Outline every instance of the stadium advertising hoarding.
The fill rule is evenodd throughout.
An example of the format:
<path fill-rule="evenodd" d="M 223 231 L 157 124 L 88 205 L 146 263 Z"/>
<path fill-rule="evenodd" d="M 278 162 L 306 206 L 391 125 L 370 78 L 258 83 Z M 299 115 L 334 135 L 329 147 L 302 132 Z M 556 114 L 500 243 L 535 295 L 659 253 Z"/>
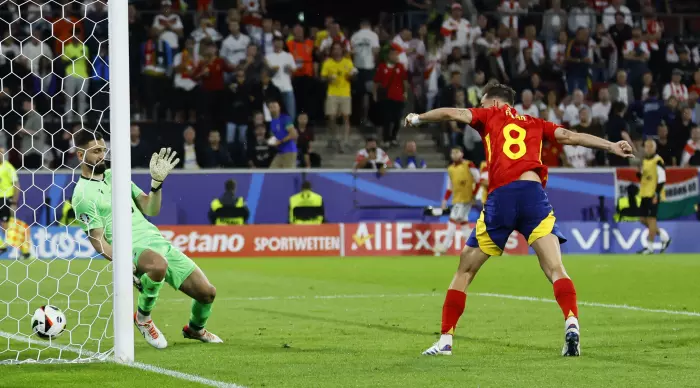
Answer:
<path fill-rule="evenodd" d="M 446 232 L 446 225 L 404 222 L 388 223 L 365 223 L 310 225 L 301 226 L 285 225 L 209 226 L 163 226 L 160 231 L 174 246 L 193 257 L 203 258 L 248 257 L 371 256 L 402 256 L 431 255 L 437 238 L 442 241 Z M 604 224 L 591 222 L 563 222 L 558 225 L 569 241 L 562 245 L 563 252 L 572 254 L 635 253 L 646 244 L 646 229 L 639 223 Z M 30 230 L 36 257 L 65 259 L 94 257 L 96 253 L 83 232 L 77 228 L 52 227 L 48 228 L 35 227 Z M 658 223 L 674 239 L 667 253 L 700 253 L 700 243 L 696 240 L 700 234 L 700 222 L 664 222 Z M 508 240 L 505 253 L 511 255 L 526 254 L 530 251 L 522 235 L 515 233 Z M 468 237 L 458 232 L 446 255 L 457 255 Z M 0 258 L 13 258 L 18 254 L 12 249 Z"/>

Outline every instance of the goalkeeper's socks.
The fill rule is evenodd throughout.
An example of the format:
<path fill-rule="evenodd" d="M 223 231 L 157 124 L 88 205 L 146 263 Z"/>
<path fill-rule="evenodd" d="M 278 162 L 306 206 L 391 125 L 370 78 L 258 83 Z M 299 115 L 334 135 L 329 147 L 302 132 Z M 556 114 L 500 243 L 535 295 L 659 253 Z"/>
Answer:
<path fill-rule="evenodd" d="M 164 279 L 158 282 L 151 279 L 147 274 L 143 274 L 140 279 L 142 286 L 142 290 L 139 295 L 138 300 L 138 306 L 139 310 L 145 313 L 149 314 L 153 309 L 156 303 L 160 290 L 164 284 Z"/>
<path fill-rule="evenodd" d="M 452 335 L 456 327 L 458 321 L 464 311 L 466 302 L 466 293 L 458 290 L 448 289 L 445 300 L 443 305 L 442 316 L 441 334 L 446 335 Z"/>
<path fill-rule="evenodd" d="M 193 300 L 191 307 L 191 313 L 190 320 L 188 325 L 191 330 L 195 331 L 201 331 L 205 327 L 208 320 L 211 314 L 213 303 L 206 304 Z"/>
<path fill-rule="evenodd" d="M 568 278 L 561 278 L 553 283 L 554 294 L 555 298 L 561 309 L 564 315 L 564 318 L 567 319 L 572 316 L 578 318 L 578 311 L 576 293 L 573 282 Z"/>

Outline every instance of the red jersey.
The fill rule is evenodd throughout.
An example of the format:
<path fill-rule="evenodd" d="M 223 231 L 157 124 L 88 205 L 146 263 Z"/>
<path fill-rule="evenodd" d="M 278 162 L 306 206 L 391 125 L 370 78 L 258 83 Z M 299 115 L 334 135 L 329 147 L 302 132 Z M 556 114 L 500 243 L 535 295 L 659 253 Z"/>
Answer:
<path fill-rule="evenodd" d="M 541 156 L 543 139 L 547 139 L 552 143 L 556 143 L 554 132 L 560 126 L 542 119 L 519 115 L 515 109 L 507 105 L 500 108 L 496 107 L 486 108 L 471 108 L 472 118 L 471 126 L 479 132 L 482 137 L 487 157 L 489 184 L 489 193 L 496 189 L 519 179 L 522 174 L 528 171 L 533 171 L 539 175 L 543 187 L 545 187 L 548 175 L 548 167 L 542 163 Z"/>

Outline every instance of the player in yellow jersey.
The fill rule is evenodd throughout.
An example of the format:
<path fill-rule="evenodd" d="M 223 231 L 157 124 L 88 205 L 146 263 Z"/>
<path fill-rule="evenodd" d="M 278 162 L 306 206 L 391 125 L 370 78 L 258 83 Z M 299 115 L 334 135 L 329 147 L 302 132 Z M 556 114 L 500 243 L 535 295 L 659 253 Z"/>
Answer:
<path fill-rule="evenodd" d="M 8 222 L 14 218 L 21 190 L 16 169 L 10 162 L 5 159 L 6 149 L 0 147 L 0 226 L 5 233 L 5 239 L 10 239 L 9 232 L 14 227 Z M 8 246 L 4 240 L 0 238 L 0 255 L 8 250 Z M 27 258 L 31 255 L 27 249 L 26 253 L 23 249 L 22 258 Z"/>
<path fill-rule="evenodd" d="M 467 222 L 468 216 L 475 199 L 475 188 L 476 184 L 479 180 L 479 172 L 476 167 L 471 161 L 465 160 L 462 149 L 458 147 L 454 147 L 451 151 L 451 158 L 452 162 L 448 167 L 448 175 L 449 177 L 448 186 L 442 202 L 442 209 L 447 209 L 447 202 L 451 196 L 453 197 L 452 204 L 448 226 L 447 234 L 442 244 L 437 244 L 435 248 L 435 253 L 439 254 L 445 252 L 452 246 L 454 238 L 458 225 L 462 227 L 463 234 L 466 238 L 469 234 Z"/>
<path fill-rule="evenodd" d="M 647 254 L 654 254 L 654 240 L 658 234 L 662 243 L 660 253 L 664 252 L 670 244 L 671 240 L 667 232 L 659 228 L 657 224 L 657 218 L 658 204 L 665 200 L 665 194 L 664 187 L 666 180 L 666 173 L 663 158 L 656 153 L 656 145 L 655 141 L 651 139 L 647 139 L 644 143 L 645 156 L 639 173 L 640 179 L 641 214 L 640 221 L 647 227 L 648 231 L 646 246 L 637 253 Z"/>

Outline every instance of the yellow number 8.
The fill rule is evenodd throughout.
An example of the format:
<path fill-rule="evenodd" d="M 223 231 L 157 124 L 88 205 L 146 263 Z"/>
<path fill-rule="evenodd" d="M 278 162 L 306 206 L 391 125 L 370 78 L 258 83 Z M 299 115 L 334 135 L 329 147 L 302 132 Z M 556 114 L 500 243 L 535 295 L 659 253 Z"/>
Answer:
<path fill-rule="evenodd" d="M 523 157 L 526 153 L 526 146 L 524 141 L 526 136 L 526 130 L 518 125 L 512 123 L 507 125 L 503 128 L 503 132 L 505 139 L 503 146 L 503 151 L 505 155 L 514 160 Z M 517 145 L 517 152 L 510 151 L 513 145 Z M 517 136 L 513 137 L 510 132 L 515 132 Z"/>

